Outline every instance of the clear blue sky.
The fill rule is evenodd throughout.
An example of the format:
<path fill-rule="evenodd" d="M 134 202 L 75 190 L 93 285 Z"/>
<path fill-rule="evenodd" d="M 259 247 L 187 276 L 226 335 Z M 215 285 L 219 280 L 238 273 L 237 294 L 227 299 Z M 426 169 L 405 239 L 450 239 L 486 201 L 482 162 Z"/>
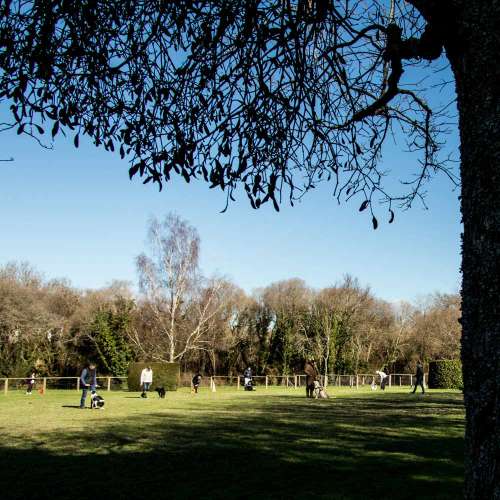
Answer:
<path fill-rule="evenodd" d="M 0 139 L 2 158 L 14 157 L 14 162 L 0 164 L 0 265 L 12 260 L 28 260 L 48 278 L 67 277 L 77 287 L 90 288 L 104 286 L 116 278 L 137 282 L 134 257 L 145 249 L 146 222 L 151 215 L 161 216 L 172 210 L 179 213 L 198 229 L 202 241 L 201 266 L 206 274 L 218 273 L 225 275 L 247 291 L 290 277 L 301 277 L 312 287 L 324 287 L 335 283 L 347 272 L 372 288 L 376 295 L 387 300 L 412 300 L 432 292 L 458 292 L 460 285 L 460 220 L 458 194 L 444 176 L 437 176 L 428 187 L 428 211 L 417 205 L 407 213 L 398 211 L 392 226 L 381 220 L 378 231 L 372 231 L 370 213 L 357 211 L 361 200 L 345 205 L 338 205 L 331 195 L 331 187 L 326 184 L 310 193 L 293 208 L 284 204 L 279 214 L 269 205 L 255 212 L 242 196 L 223 214 L 219 213 L 226 199 L 220 190 L 210 190 L 203 182 L 187 184 L 180 179 L 159 193 L 156 187 L 128 180 L 128 163 L 116 155 L 96 148 L 84 139 L 78 151 L 69 140 L 59 139 L 53 150 L 43 150 L 30 138 L 2 132 Z M 400 152 L 392 152 L 390 159 L 391 164 L 403 169 L 413 160 Z M 456 136 L 450 136 L 450 147 L 456 147 Z"/>

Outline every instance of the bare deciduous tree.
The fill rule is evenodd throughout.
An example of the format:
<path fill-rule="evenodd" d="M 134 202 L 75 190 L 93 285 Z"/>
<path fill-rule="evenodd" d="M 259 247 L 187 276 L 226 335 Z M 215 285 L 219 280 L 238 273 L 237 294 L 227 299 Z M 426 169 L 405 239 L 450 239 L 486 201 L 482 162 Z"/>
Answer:
<path fill-rule="evenodd" d="M 207 341 L 206 336 L 212 321 L 223 304 L 224 282 L 218 279 L 206 280 L 202 277 L 198 269 L 199 247 L 200 243 L 197 231 L 178 215 L 168 214 L 162 222 L 154 218 L 150 222 L 148 241 L 151 253 L 148 257 L 145 253 L 137 257 L 137 266 L 140 278 L 140 287 L 146 299 L 144 305 L 150 316 L 148 325 L 151 331 L 148 337 L 148 351 L 154 358 L 173 362 L 179 360 L 190 350 L 207 349 Z M 140 344 L 146 342 L 135 335 L 133 338 Z"/>

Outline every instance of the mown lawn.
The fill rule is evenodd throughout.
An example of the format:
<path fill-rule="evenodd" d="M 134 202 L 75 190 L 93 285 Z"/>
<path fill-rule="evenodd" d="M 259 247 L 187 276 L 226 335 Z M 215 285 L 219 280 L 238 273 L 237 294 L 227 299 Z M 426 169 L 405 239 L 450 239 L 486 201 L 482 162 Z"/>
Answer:
<path fill-rule="evenodd" d="M 78 410 L 79 394 L 75 391 L 50 391 L 45 395 L 28 396 L 16 391 L 0 396 L 0 460 L 2 499 L 76 499 L 239 498 L 323 498 L 346 499 L 461 498 L 463 470 L 463 410 L 461 393 L 432 391 L 424 397 L 393 388 L 385 393 L 350 389 L 329 390 L 334 397 L 328 400 L 306 400 L 302 390 L 269 389 L 251 393 L 229 389 L 212 393 L 207 390 L 194 397 L 185 389 L 168 395 L 163 401 L 153 394 L 145 401 L 137 393 L 105 392 L 106 406 L 103 410 Z"/>

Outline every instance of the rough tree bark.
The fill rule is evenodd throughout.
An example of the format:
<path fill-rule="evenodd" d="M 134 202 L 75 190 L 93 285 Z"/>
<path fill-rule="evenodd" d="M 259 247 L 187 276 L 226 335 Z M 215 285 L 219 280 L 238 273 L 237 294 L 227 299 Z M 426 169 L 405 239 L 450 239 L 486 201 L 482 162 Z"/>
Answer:
<path fill-rule="evenodd" d="M 464 228 L 462 240 L 462 329 L 462 356 L 464 379 L 464 395 L 467 418 L 465 438 L 465 497 L 469 499 L 500 499 L 500 316 L 499 312 L 500 282 L 500 66 L 500 1 L 475 1 L 461 3 L 454 16 L 454 36 L 445 41 L 445 47 L 455 75 L 460 125 L 461 177 L 462 181 L 461 206 Z"/>

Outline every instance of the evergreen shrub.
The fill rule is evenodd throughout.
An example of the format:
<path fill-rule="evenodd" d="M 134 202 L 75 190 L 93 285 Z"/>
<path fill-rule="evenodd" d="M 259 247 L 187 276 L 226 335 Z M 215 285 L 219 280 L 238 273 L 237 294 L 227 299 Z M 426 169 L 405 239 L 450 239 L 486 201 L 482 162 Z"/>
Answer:
<path fill-rule="evenodd" d="M 462 368 L 461 360 L 435 360 L 430 362 L 429 363 L 429 367 L 428 384 L 429 388 L 461 389 L 463 389 Z"/>

